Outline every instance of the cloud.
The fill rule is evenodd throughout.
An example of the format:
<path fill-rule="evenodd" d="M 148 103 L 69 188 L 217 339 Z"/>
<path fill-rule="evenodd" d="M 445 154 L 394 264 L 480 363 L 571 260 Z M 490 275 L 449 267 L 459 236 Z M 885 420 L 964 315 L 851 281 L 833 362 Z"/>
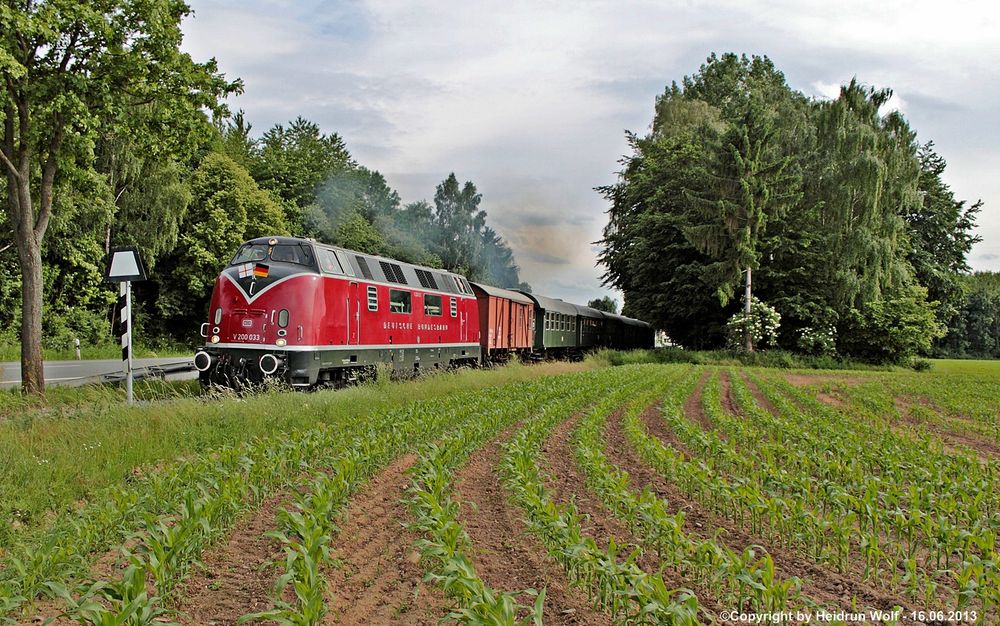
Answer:
<path fill-rule="evenodd" d="M 946 177 L 960 198 L 987 200 L 979 231 L 984 239 L 970 259 L 976 269 L 1000 269 L 992 255 L 1000 237 L 1000 191 L 991 170 L 1000 156 L 1000 71 L 993 61 L 1000 49 L 997 9 L 989 2 L 964 3 L 962 10 L 941 11 L 940 3 L 922 0 L 904 5 L 856 0 L 837 2 L 779 0 L 775 2 L 652 0 L 639 3 L 493 0 L 458 3 L 387 0 L 279 2 L 275 0 L 192 0 L 197 15 L 185 23 L 185 47 L 197 58 L 217 57 L 224 72 L 246 79 L 247 92 L 231 104 L 244 110 L 258 131 L 301 114 L 319 123 L 328 132 L 339 132 L 360 163 L 382 172 L 407 201 L 432 198 L 435 186 L 451 172 L 478 185 L 491 222 L 512 245 L 526 279 L 540 292 L 580 301 L 603 295 L 593 242 L 600 239 L 607 202 L 592 188 L 613 183 L 627 146 L 623 130 L 645 131 L 651 122 L 654 100 L 670 83 L 695 72 L 711 51 L 769 55 L 794 87 L 813 97 L 831 98 L 855 75 L 863 83 L 895 90 L 887 109 L 903 111 L 924 142 L 932 138 L 950 165 Z"/>

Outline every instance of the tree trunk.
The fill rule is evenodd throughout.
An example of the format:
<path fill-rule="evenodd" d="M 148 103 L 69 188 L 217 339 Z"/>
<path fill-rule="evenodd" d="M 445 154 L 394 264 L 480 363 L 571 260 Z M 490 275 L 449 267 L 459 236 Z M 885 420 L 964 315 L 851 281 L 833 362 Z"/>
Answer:
<path fill-rule="evenodd" d="M 7 213 L 14 231 L 14 237 L 18 252 L 22 283 L 21 334 L 21 369 L 22 389 L 26 394 L 45 395 L 44 364 L 41 344 L 43 299 L 44 290 L 41 242 L 48 224 L 52 201 L 55 171 L 55 160 L 51 158 L 43 165 L 40 192 L 40 204 L 37 219 L 33 207 L 30 177 L 30 153 L 25 149 L 20 150 L 15 168 L 8 155 L 14 151 L 10 149 L 10 128 L 8 124 L 3 149 L 4 163 L 7 167 L 8 199 Z"/>
<path fill-rule="evenodd" d="M 754 350 L 752 333 L 750 321 L 752 292 L 751 285 L 752 276 L 751 275 L 751 268 L 748 266 L 746 270 L 745 301 L 745 314 L 747 322 L 747 329 L 745 335 L 745 348 L 748 353 L 752 353 Z"/>
<path fill-rule="evenodd" d="M 43 366 L 43 356 L 41 347 L 42 331 L 43 280 L 41 250 L 29 228 L 27 233 L 18 233 L 17 239 L 22 275 L 21 355 L 22 388 L 25 393 L 43 395 L 45 386 Z"/>

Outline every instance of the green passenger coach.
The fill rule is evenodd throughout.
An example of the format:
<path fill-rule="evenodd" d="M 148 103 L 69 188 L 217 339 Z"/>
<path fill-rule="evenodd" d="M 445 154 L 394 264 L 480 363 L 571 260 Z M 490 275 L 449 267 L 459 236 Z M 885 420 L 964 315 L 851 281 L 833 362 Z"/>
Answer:
<path fill-rule="evenodd" d="M 577 341 L 577 311 L 576 306 L 561 300 L 530 293 L 524 294 L 535 303 L 535 351 L 557 354 L 565 352 L 577 352 L 579 348 Z"/>

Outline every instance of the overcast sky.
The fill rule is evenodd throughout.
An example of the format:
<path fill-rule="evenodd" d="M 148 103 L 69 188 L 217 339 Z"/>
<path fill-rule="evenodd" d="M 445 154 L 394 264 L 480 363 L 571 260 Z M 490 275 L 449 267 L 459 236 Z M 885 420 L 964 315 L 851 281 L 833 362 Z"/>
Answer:
<path fill-rule="evenodd" d="M 340 134 L 359 163 L 382 172 L 406 202 L 432 198 L 435 186 L 451 172 L 478 185 L 490 223 L 509 241 L 522 268 L 522 277 L 541 293 L 579 302 L 610 293 L 602 287 L 594 243 L 601 235 L 607 204 L 592 188 L 613 182 L 625 151 L 624 130 L 647 131 L 655 98 L 670 82 L 695 72 L 711 51 L 769 55 L 793 88 L 813 97 L 832 97 L 853 75 L 869 85 L 894 88 L 893 105 L 904 113 L 922 141 L 933 140 L 949 164 L 945 177 L 960 199 L 986 201 L 977 232 L 983 239 L 969 257 L 974 270 L 1000 270 L 1000 23 L 1000 9 L 987 2 L 751 1 L 725 2 L 520 1 L 484 2 L 191 0 L 195 15 L 185 22 L 185 49 L 200 61 L 215 56 L 224 73 L 245 80 L 246 93 L 230 102 L 233 109 L 244 109 L 256 133 L 300 115 L 320 124 L 324 132 Z"/>

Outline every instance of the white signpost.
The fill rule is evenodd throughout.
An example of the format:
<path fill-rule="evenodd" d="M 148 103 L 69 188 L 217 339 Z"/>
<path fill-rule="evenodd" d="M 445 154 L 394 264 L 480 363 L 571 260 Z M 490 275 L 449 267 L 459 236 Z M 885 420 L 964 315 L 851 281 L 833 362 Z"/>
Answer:
<path fill-rule="evenodd" d="M 127 401 L 129 405 L 134 403 L 133 384 L 132 341 L 131 332 L 132 325 L 131 304 L 131 281 L 144 281 L 147 277 L 137 249 L 131 246 L 114 248 L 110 251 L 104 281 L 120 283 L 120 294 L 118 306 L 120 312 L 122 353 L 123 367 L 126 378 Z"/>

